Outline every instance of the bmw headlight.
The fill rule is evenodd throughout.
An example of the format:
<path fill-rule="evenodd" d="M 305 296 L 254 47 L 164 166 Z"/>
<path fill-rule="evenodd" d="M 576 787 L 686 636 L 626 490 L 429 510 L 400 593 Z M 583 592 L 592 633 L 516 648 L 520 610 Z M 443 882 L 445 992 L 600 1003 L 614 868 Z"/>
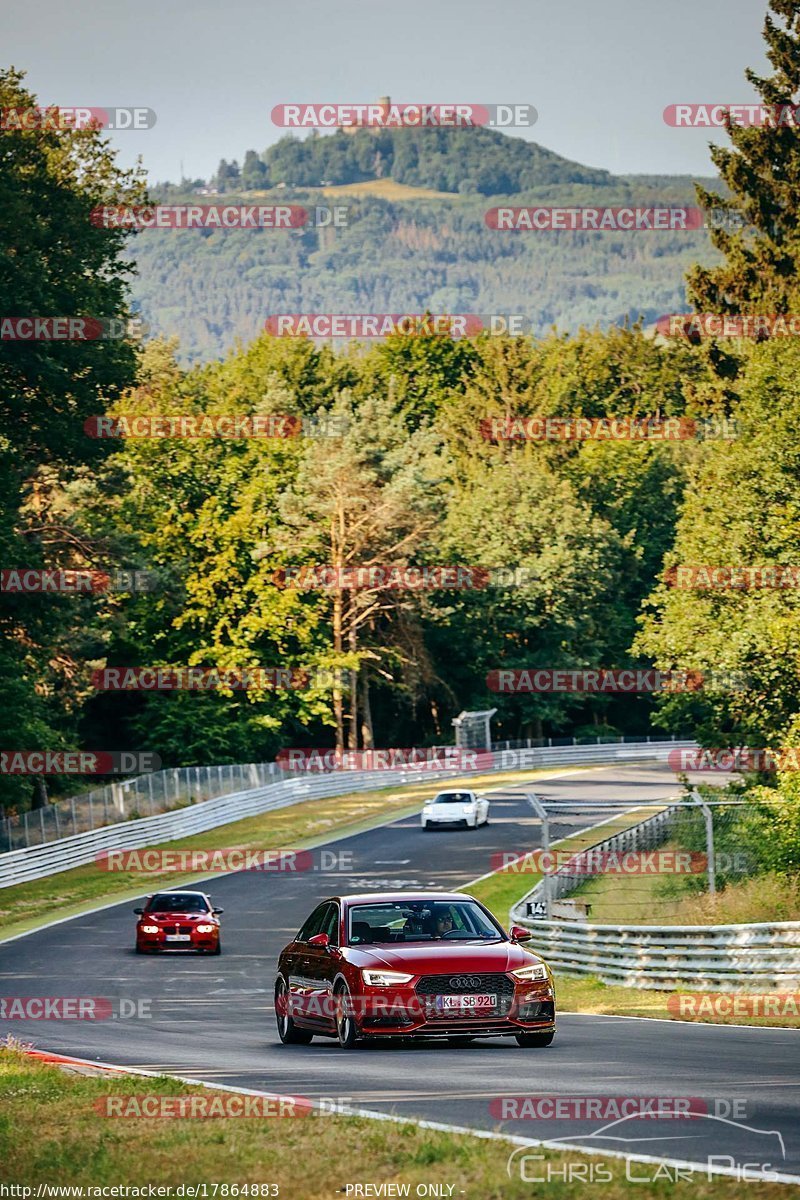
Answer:
<path fill-rule="evenodd" d="M 512 976 L 516 979 L 520 981 L 547 980 L 548 976 L 547 968 L 543 963 L 535 964 L 511 971 Z"/>
<path fill-rule="evenodd" d="M 199 933 L 209 933 L 214 932 L 215 926 L 211 924 L 200 924 L 196 926 L 196 931 Z"/>
<path fill-rule="evenodd" d="M 365 984 L 372 987 L 387 987 L 407 983 L 413 978 L 412 974 L 383 970 L 373 970 L 363 969 L 361 973 Z"/>
<path fill-rule="evenodd" d="M 149 934 L 158 933 L 159 931 L 159 927 L 155 925 L 142 925 L 142 932 Z"/>

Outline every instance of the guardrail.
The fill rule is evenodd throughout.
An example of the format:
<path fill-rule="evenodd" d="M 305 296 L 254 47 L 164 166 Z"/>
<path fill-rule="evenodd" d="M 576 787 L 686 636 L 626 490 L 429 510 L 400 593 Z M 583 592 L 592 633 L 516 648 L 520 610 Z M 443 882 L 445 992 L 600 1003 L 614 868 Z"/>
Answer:
<path fill-rule="evenodd" d="M 606 983 L 653 990 L 672 990 L 685 987 L 715 991 L 796 989 L 800 981 L 800 922 L 783 922 L 745 925 L 697 926 L 634 926 L 600 925 L 515 918 L 516 922 L 534 930 L 536 948 L 553 968 L 574 974 L 591 974 Z"/>
<path fill-rule="evenodd" d="M 721 991 L 794 988 L 800 983 L 800 922 L 784 922 L 707 926 L 609 925 L 560 920 L 530 919 L 527 906 L 545 896 L 542 880 L 511 909 L 509 922 L 522 925 L 534 932 L 536 948 L 553 968 L 574 974 L 591 974 L 606 983 L 653 990 L 672 990 L 683 987 Z M 594 851 L 623 851 L 656 846 L 665 840 L 679 807 L 674 805 L 632 827 L 591 847 Z M 570 874 L 568 868 L 552 873 L 547 880 L 551 898 L 565 896 L 589 876 Z"/>
<path fill-rule="evenodd" d="M 0 888 L 40 878 L 93 862 L 103 850 L 137 849 L 190 836 L 250 816 L 307 800 L 428 781 L 433 791 L 440 780 L 464 777 L 468 772 L 462 767 L 452 770 L 414 768 L 365 772 L 341 771 L 293 777 L 154 816 L 122 822 L 39 845 L 0 854 Z M 658 743 L 568 746 L 476 753 L 474 769 L 481 774 L 548 766 L 662 760 L 675 748 L 692 747 L 692 741 L 670 741 Z"/>
<path fill-rule="evenodd" d="M 43 844 L 106 826 L 174 810 L 175 808 L 258 787 L 285 777 L 287 772 L 278 762 L 192 766 L 165 769 L 134 777 L 116 779 L 106 784 L 10 817 L 0 817 L 0 853 Z M 594 739 L 559 738 L 535 739 L 493 744 L 492 750 L 572 748 L 582 745 L 639 744 L 650 742 L 650 736 L 618 737 L 599 735 Z M 473 755 L 483 753 L 459 748 L 459 753 Z M 441 751 L 454 751 L 454 747 L 439 747 Z"/>

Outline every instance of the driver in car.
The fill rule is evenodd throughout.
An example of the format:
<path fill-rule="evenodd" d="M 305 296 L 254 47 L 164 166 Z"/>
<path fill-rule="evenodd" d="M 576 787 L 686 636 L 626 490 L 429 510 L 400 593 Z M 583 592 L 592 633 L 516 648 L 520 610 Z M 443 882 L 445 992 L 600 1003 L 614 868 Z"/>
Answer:
<path fill-rule="evenodd" d="M 454 929 L 454 923 L 452 915 L 449 910 L 444 910 L 437 915 L 435 925 L 435 936 L 440 937 L 444 937 L 449 932 Z"/>

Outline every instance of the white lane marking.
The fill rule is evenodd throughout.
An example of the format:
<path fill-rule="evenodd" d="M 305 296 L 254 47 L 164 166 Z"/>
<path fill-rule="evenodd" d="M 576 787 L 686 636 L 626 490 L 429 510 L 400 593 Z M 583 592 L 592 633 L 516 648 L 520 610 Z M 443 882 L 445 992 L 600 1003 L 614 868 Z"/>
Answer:
<path fill-rule="evenodd" d="M 666 1023 L 683 1027 L 690 1026 L 699 1027 L 708 1026 L 719 1028 L 733 1028 L 764 1031 L 768 1030 L 795 1033 L 800 1033 L 800 1028 L 788 1026 L 760 1026 L 740 1024 L 729 1022 L 692 1021 L 678 1018 L 662 1018 L 617 1014 L 582 1013 L 570 1010 L 559 1009 L 558 1013 L 559 1017 L 569 1015 L 593 1020 L 602 1019 L 644 1021 Z"/>
<path fill-rule="evenodd" d="M 347 1107 L 337 1111 L 337 1115 L 350 1116 L 402 1125 L 412 1125 L 421 1128 L 504 1142 L 522 1147 L 538 1147 L 566 1151 L 579 1151 L 586 1154 L 603 1155 L 643 1163 L 659 1163 L 696 1171 L 699 1164 L 709 1174 L 740 1178 L 742 1168 L 713 1166 L 696 1161 L 682 1160 L 652 1155 L 642 1155 L 592 1146 L 581 1145 L 576 1141 L 563 1142 L 528 1138 L 515 1135 L 410 1117 L 406 1117 L 364 1109 Z M 296 1097 L 285 1097 L 278 1093 L 211 1082 L 203 1079 L 172 1075 L 174 1079 L 189 1084 L 237 1094 L 266 1096 L 274 1100 L 288 1099 L 296 1101 Z M 61 1058 L 87 1066 L 100 1067 L 148 1077 L 157 1077 L 161 1072 L 124 1067 L 95 1060 L 80 1059 L 62 1055 Z M 800 1184 L 800 1176 L 770 1171 L 770 1181 Z M 316 1109 L 322 1107 L 311 1102 Z"/>
<path fill-rule="evenodd" d="M 403 859 L 401 860 L 375 860 L 374 865 L 407 865 L 412 861 L 409 859 Z"/>

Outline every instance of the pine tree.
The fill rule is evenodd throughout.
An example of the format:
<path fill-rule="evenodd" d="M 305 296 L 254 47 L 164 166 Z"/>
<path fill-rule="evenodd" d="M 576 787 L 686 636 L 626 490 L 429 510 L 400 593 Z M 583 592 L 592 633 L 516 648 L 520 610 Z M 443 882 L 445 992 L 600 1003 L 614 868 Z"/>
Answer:
<path fill-rule="evenodd" d="M 727 124 L 732 147 L 711 147 L 712 159 L 731 194 L 724 197 L 696 186 L 697 199 L 703 208 L 716 210 L 719 219 L 712 222 L 711 242 L 723 253 L 725 262 L 714 268 L 696 266 L 687 276 L 689 299 L 697 311 L 721 313 L 790 313 L 799 300 L 797 270 L 800 259 L 800 233 L 796 216 L 800 184 L 800 129 L 793 123 L 796 98 L 800 92 L 800 0 L 768 0 L 777 21 L 767 13 L 764 30 L 768 56 L 775 73 L 764 79 L 748 68 L 745 75 L 766 105 L 777 114 L 777 122 L 746 127 Z"/>

